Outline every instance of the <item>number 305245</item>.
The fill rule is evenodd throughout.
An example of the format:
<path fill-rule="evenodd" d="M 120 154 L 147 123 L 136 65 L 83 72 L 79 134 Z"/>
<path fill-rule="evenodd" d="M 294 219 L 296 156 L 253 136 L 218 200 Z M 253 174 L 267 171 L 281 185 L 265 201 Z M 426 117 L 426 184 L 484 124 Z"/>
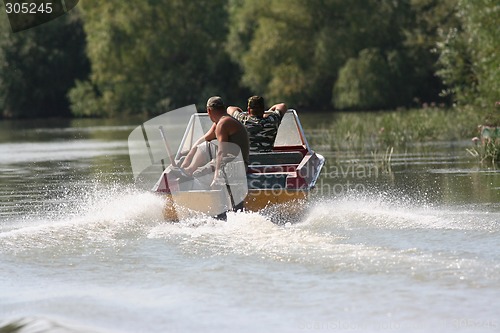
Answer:
<path fill-rule="evenodd" d="M 48 2 L 39 4 L 35 3 L 5 3 L 6 8 L 6 13 L 9 14 L 13 13 L 16 14 L 36 14 L 45 13 L 49 14 L 52 13 L 52 3 Z"/>

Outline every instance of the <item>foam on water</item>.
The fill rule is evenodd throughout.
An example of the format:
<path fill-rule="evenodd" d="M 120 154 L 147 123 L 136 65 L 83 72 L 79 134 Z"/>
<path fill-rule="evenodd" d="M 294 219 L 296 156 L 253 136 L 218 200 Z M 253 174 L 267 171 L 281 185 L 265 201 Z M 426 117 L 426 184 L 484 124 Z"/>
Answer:
<path fill-rule="evenodd" d="M 42 214 L 36 211 L 30 212 L 21 219 L 10 223 L 0 234 L 0 249 L 11 252 L 21 252 L 28 249 L 58 248 L 61 252 L 66 248 L 71 249 L 77 246 L 85 246 L 91 243 L 109 244 L 115 242 L 124 241 L 129 238 L 139 237 L 141 233 L 148 225 L 157 223 L 162 220 L 162 202 L 161 198 L 151 193 L 138 191 L 134 189 L 116 185 L 116 186 L 103 187 L 99 184 L 94 184 L 93 190 L 77 191 L 69 191 L 65 194 L 73 198 L 67 197 L 61 202 L 53 206 Z"/>
<path fill-rule="evenodd" d="M 479 207 L 439 207 L 381 193 L 318 199 L 305 206 L 306 213 L 298 220 L 290 218 L 274 223 L 271 210 L 259 213 L 229 213 L 227 222 L 201 216 L 174 223 L 162 220 L 163 199 L 159 196 L 118 185 L 105 185 L 97 183 L 78 191 L 66 191 L 64 203 L 43 213 L 29 212 L 25 218 L 0 229 L 0 255 L 8 260 L 0 265 L 8 268 L 22 266 L 25 273 L 33 271 L 37 278 L 24 277 L 22 290 L 5 294 L 5 301 L 14 309 L 23 307 L 15 304 L 17 299 L 28 301 L 35 310 L 28 312 L 29 327 L 60 327 L 60 332 L 65 332 L 64 322 L 74 313 L 91 311 L 94 325 L 101 320 L 108 327 L 127 321 L 124 314 L 137 318 L 150 318 L 157 326 L 150 331 L 161 331 L 176 319 L 182 327 L 190 327 L 192 311 L 196 311 L 206 325 L 214 317 L 214 313 L 234 311 L 235 319 L 224 329 L 225 317 L 218 314 L 215 326 L 223 331 L 234 331 L 235 323 L 247 320 L 250 326 L 253 322 L 242 313 L 261 318 L 267 310 L 286 319 L 281 325 L 285 328 L 303 306 L 301 298 L 324 307 L 323 293 L 340 297 L 332 304 L 347 304 L 336 314 L 348 324 L 352 317 L 349 306 L 364 314 L 367 324 L 381 319 L 374 304 L 386 309 L 405 304 L 405 298 L 416 304 L 406 306 L 397 322 L 412 323 L 412 317 L 425 310 L 427 299 L 433 297 L 435 290 L 447 290 L 446 298 L 460 299 L 462 293 L 469 295 L 477 290 L 486 291 L 473 303 L 478 318 L 490 320 L 493 311 L 487 307 L 488 291 L 500 289 L 500 260 L 498 252 L 499 213 L 487 213 Z M 240 295 L 235 292 L 230 297 L 250 305 L 229 302 L 217 292 L 231 292 L 231 287 L 245 292 L 247 283 L 260 285 L 267 280 L 267 286 L 261 291 Z M 453 306 L 443 300 L 435 317 L 446 317 L 446 311 L 453 311 Z M 393 293 L 393 301 L 384 300 L 384 292 L 392 289 L 385 284 L 387 279 L 397 284 Z M 218 279 L 239 274 L 228 289 L 221 288 Z M 308 316 L 325 321 L 330 311 L 325 308 L 325 315 L 313 310 L 306 310 Z M 68 307 L 61 320 L 55 315 L 61 303 Z M 289 309 L 276 310 L 275 305 L 287 300 Z M 293 284 L 292 291 L 281 285 L 282 278 Z M 165 317 L 165 308 L 183 318 Z M 68 326 L 67 331 L 79 332 L 78 324 Z M 279 298 L 264 304 L 270 293 Z M 47 290 L 39 290 L 40 283 L 48 283 Z M 129 322 L 134 329 L 140 329 L 142 324 Z M 290 303 L 290 294 L 300 298 Z M 115 282 L 117 269 L 122 280 Z M 105 257 L 99 256 L 99 251 L 108 251 Z M 212 293 L 209 286 L 217 286 L 218 290 Z M 302 319 L 302 325 L 314 325 Z M 86 278 L 81 279 L 73 275 L 78 273 Z M 101 319 L 110 314 L 109 322 Z M 236 273 L 225 266 L 236 267 Z M 275 322 L 271 315 L 266 322 Z M 379 328 L 366 331 L 384 331 Z M 457 290 L 464 290 L 454 297 Z"/>
<path fill-rule="evenodd" d="M 469 237 L 481 239 L 482 244 L 494 247 L 499 231 L 500 214 L 467 209 L 442 208 L 416 204 L 404 199 L 354 195 L 336 199 L 323 199 L 306 206 L 307 212 L 301 220 L 282 221 L 278 224 L 272 222 L 270 217 L 259 213 L 229 213 L 227 222 L 202 216 L 174 223 L 162 219 L 162 198 L 153 194 L 119 186 L 104 188 L 96 186 L 94 190 L 74 199 L 77 203 L 67 204 L 46 214 L 47 218 L 26 218 L 0 232 L 0 251 L 19 253 L 33 249 L 51 249 L 57 252 L 73 251 L 80 247 L 119 246 L 137 239 L 163 239 L 167 242 L 172 242 L 188 253 L 206 256 L 233 255 L 254 256 L 281 261 L 313 264 L 329 270 L 371 270 L 378 272 L 410 268 L 417 270 L 429 265 L 448 266 L 458 265 L 462 267 L 474 264 L 482 250 Z M 465 240 L 460 250 L 454 248 L 457 243 Z M 492 256 L 480 259 L 477 264 L 484 264 L 481 260 L 497 258 Z M 494 272 L 499 269 L 498 265 L 491 268 Z"/>
<path fill-rule="evenodd" d="M 332 200 L 327 198 L 320 199 L 314 204 L 309 216 L 306 221 L 320 228 L 322 220 L 325 228 L 341 225 L 345 228 L 356 227 L 373 227 L 381 229 L 437 229 L 499 231 L 500 225 L 500 212 L 494 213 L 482 209 L 478 206 L 474 207 L 459 207 L 435 206 L 424 201 L 416 203 L 413 199 L 382 193 L 375 193 L 353 194 Z"/>
<path fill-rule="evenodd" d="M 404 200 L 369 199 L 354 196 L 345 198 L 324 200 L 311 205 L 308 215 L 300 223 L 280 225 L 274 224 L 266 217 L 256 213 L 237 213 L 229 214 L 228 222 L 199 220 L 184 221 L 177 224 L 167 223 L 153 227 L 147 237 L 176 241 L 188 253 L 205 256 L 238 255 L 258 257 L 283 262 L 300 263 L 321 271 L 350 273 L 362 271 L 371 274 L 400 274 L 422 280 L 442 279 L 445 284 L 463 280 L 475 286 L 500 283 L 496 277 L 500 272 L 497 252 L 485 255 L 483 245 L 487 248 L 496 247 L 499 230 L 499 214 L 494 214 L 468 210 L 457 210 L 415 205 Z M 479 215 L 482 223 L 476 223 Z M 474 241 L 481 239 L 480 245 Z"/>

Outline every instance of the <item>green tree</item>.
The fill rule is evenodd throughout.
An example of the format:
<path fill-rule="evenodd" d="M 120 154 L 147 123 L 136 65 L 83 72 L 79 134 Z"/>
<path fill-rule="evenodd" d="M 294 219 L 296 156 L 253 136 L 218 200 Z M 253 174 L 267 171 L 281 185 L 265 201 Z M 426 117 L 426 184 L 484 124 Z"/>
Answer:
<path fill-rule="evenodd" d="M 399 62 L 391 62 L 396 54 L 398 59 L 404 59 L 403 45 L 404 37 L 403 28 L 411 17 L 410 5 L 405 1 L 356 1 L 348 2 L 340 0 L 288 0 L 258 1 L 230 1 L 230 30 L 228 40 L 228 50 L 243 69 L 242 83 L 252 89 L 273 99 L 284 99 L 293 104 L 318 107 L 332 105 L 341 106 L 345 103 L 336 103 L 332 93 L 341 71 L 345 77 L 349 68 L 352 69 L 358 55 L 365 49 L 379 49 L 384 56 L 385 66 L 406 65 Z M 393 76 L 379 78 L 379 80 L 389 80 L 394 78 L 394 74 L 412 67 L 408 66 L 384 71 L 377 70 L 377 75 L 386 74 Z M 381 102 L 377 99 L 376 106 L 395 105 L 393 100 Z M 364 102 L 350 107 L 375 107 Z M 398 98 L 398 102 L 407 102 L 409 98 L 407 92 L 406 99 Z M 375 66 L 368 66 L 364 70 L 376 70 Z M 341 94 L 346 90 L 338 88 L 336 94 Z M 383 89 L 377 85 L 371 86 L 375 89 Z M 382 96 L 384 92 L 373 92 Z M 363 78 L 359 77 L 359 82 L 363 83 Z M 365 93 L 357 92 L 360 97 Z M 345 101 L 347 96 L 341 97 Z"/>
<path fill-rule="evenodd" d="M 292 104 L 314 107 L 360 108 L 369 109 L 410 105 L 416 102 L 428 102 L 437 101 L 439 92 L 443 89 L 440 79 L 435 76 L 437 54 L 433 53 L 438 36 L 438 27 L 452 25 L 454 7 L 457 0 L 402 0 L 398 1 L 384 0 L 345 1 L 339 0 L 286 0 L 256 1 L 232 0 L 230 4 L 230 29 L 228 39 L 228 50 L 233 58 L 243 69 L 242 84 L 257 92 L 277 100 L 285 99 Z M 364 100 L 348 101 L 353 95 L 362 98 L 374 97 L 370 101 Z M 377 78 L 368 83 L 363 75 Z"/>
<path fill-rule="evenodd" d="M 6 16 L 0 17 L 0 108 L 4 117 L 36 117 L 69 116 L 69 103 L 66 95 L 68 91 L 74 84 L 75 79 L 84 78 L 89 73 L 89 64 L 85 54 L 85 40 L 83 29 L 78 10 L 74 9 L 68 14 L 50 22 L 25 31 L 11 33 Z"/>
<path fill-rule="evenodd" d="M 335 106 L 340 109 L 379 109 L 389 107 L 395 107 L 400 102 L 398 84 L 400 80 L 395 74 L 391 68 L 386 58 L 379 49 L 365 49 L 360 52 L 359 57 L 349 59 L 339 72 L 339 76 L 334 87 L 333 96 L 333 102 Z"/>
<path fill-rule="evenodd" d="M 437 29 L 457 25 L 453 14 L 457 0 L 413 0 L 408 2 L 402 1 L 393 7 L 388 7 L 377 15 L 388 16 L 387 22 L 380 24 L 382 19 L 370 21 L 370 26 L 387 32 L 394 29 L 400 32 L 390 34 L 388 40 L 381 39 L 375 43 L 376 48 L 362 50 L 357 57 L 350 58 L 339 72 L 339 77 L 335 84 L 332 102 L 335 107 L 342 109 L 369 109 L 392 108 L 424 103 L 443 102 L 438 95 L 444 87 L 440 79 L 435 75 L 437 55 L 433 50 L 439 37 Z"/>
<path fill-rule="evenodd" d="M 459 23 L 455 14 L 457 4 L 457 0 L 411 0 L 411 23 L 404 28 L 404 46 L 407 59 L 407 66 L 411 67 L 412 78 L 405 78 L 411 80 L 411 85 L 415 88 L 412 97 L 417 104 L 437 102 L 449 102 L 448 98 L 443 98 L 440 94 L 445 88 L 441 78 L 436 75 L 439 54 L 436 50 L 436 45 L 441 38 L 440 33 L 441 31 L 456 27 Z"/>
<path fill-rule="evenodd" d="M 225 7 L 226 0 L 201 0 L 194 2 L 175 0 L 141 1 L 131 6 L 126 2 L 116 0 L 111 1 L 88 0 L 81 4 L 84 14 L 88 44 L 87 52 L 92 64 L 92 73 L 88 82 L 80 82 L 70 95 L 75 115 L 111 115 L 119 113 L 154 113 L 204 100 L 212 94 L 237 94 L 237 79 L 239 73 L 238 68 L 232 64 L 224 49 L 226 33 L 227 13 Z"/>
<path fill-rule="evenodd" d="M 437 73 L 448 87 L 446 93 L 453 96 L 456 102 L 463 105 L 471 104 L 486 107 L 491 107 L 495 101 L 500 100 L 500 52 L 499 48 L 500 28 L 500 2 L 496 0 L 480 0 L 474 1 L 458 0 L 458 7 L 456 14 L 460 24 L 456 27 L 443 31 L 443 40 L 437 45 L 440 56 L 439 61 L 441 68 Z"/>
<path fill-rule="evenodd" d="M 281 1 L 277 0 L 271 1 L 258 0 L 254 1 L 237 1 L 230 1 L 230 30 L 228 40 L 228 51 L 232 57 L 243 69 L 242 84 L 272 100 L 285 100 L 293 105 L 310 105 L 328 96 L 339 66 L 343 63 L 344 54 L 336 50 L 336 42 L 349 34 L 342 35 L 335 30 L 335 23 L 341 26 L 337 18 L 343 16 L 338 14 L 346 9 L 347 5 L 340 1 L 297 0 Z"/>

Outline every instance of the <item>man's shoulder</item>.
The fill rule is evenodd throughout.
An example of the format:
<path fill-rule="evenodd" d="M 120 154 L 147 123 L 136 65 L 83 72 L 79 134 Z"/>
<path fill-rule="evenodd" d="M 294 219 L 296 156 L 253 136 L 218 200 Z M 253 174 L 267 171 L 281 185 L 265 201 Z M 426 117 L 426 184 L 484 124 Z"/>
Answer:
<path fill-rule="evenodd" d="M 240 121 L 236 117 L 232 116 L 227 116 L 229 117 L 224 117 L 220 120 L 218 125 L 222 126 L 223 127 L 238 127 L 243 126 Z"/>
<path fill-rule="evenodd" d="M 267 120 L 265 121 L 271 123 L 279 122 L 282 120 L 282 116 L 280 112 L 278 110 L 274 110 L 263 119 Z"/>

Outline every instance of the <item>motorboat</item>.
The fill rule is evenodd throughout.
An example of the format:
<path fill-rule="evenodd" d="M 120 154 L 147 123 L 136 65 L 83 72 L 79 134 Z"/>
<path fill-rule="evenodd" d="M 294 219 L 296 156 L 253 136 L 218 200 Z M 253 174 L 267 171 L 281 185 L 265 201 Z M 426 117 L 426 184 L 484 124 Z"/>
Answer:
<path fill-rule="evenodd" d="M 211 127 L 212 123 L 207 113 L 193 113 L 190 117 L 175 154 L 171 148 L 175 145 L 172 141 L 173 133 L 158 121 L 136 130 L 136 142 L 144 138 L 147 143 L 154 135 L 164 146 L 160 164 L 154 152 L 160 151 L 159 144 L 146 144 L 152 164 L 161 165 L 162 171 L 151 190 L 163 197 L 165 202 L 164 213 L 165 219 L 174 221 L 198 214 L 203 214 L 216 217 L 224 217 L 226 212 L 238 207 L 251 211 L 259 211 L 275 205 L 288 205 L 300 210 L 303 203 L 308 197 L 315 186 L 325 161 L 324 157 L 312 150 L 308 143 L 296 110 L 290 109 L 283 116 L 272 151 L 261 153 L 250 153 L 249 164 L 246 168 L 241 156 L 233 156 L 232 160 L 224 164 L 226 179 L 226 184 L 217 188 L 211 187 L 210 182 L 214 174 L 209 172 L 204 176 L 209 182 L 198 179 L 181 179 L 170 175 L 168 165 L 179 165 L 186 154 L 200 137 Z M 136 167 L 136 169 L 148 169 L 147 174 L 154 174 L 150 168 Z M 129 149 L 131 146 L 132 133 L 129 139 Z M 133 169 L 134 165 L 131 151 L 131 158 Z"/>

